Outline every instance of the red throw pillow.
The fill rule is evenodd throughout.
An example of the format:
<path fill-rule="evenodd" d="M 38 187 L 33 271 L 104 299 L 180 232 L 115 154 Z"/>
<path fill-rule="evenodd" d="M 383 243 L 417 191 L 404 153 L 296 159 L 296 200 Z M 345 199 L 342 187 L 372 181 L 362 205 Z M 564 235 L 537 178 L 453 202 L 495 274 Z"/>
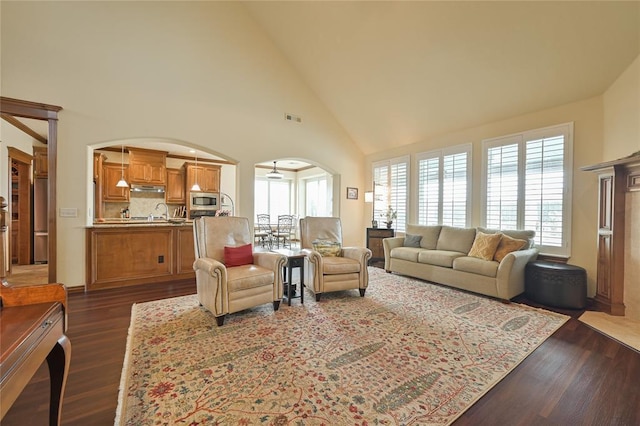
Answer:
<path fill-rule="evenodd" d="M 232 247 L 224 246 L 224 254 L 225 264 L 227 267 L 231 267 L 245 265 L 253 263 L 253 259 L 252 244 L 248 244 L 236 247 Z"/>

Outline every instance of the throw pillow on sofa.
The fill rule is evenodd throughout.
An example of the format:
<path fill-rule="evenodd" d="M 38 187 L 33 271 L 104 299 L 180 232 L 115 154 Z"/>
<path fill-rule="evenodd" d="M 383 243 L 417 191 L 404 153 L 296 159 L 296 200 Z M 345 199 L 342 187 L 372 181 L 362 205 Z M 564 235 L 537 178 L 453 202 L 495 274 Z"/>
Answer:
<path fill-rule="evenodd" d="M 326 257 L 341 257 L 341 243 L 335 241 L 323 240 L 314 240 L 312 243 L 314 250 L 320 253 L 321 256 Z"/>
<path fill-rule="evenodd" d="M 224 247 L 224 262 L 226 267 L 232 267 L 246 265 L 253 263 L 253 252 L 251 243 L 246 245 L 238 246 L 237 247 L 227 246 Z"/>
<path fill-rule="evenodd" d="M 490 261 L 494 259 L 494 256 L 502 238 L 502 234 L 486 234 L 481 232 L 477 232 L 471 250 L 469 251 L 468 256 Z"/>
<path fill-rule="evenodd" d="M 421 244 L 422 236 L 420 235 L 406 234 L 404 240 L 403 246 L 406 247 L 410 247 L 419 248 L 421 247 L 420 242 Z"/>
<path fill-rule="evenodd" d="M 494 260 L 501 262 L 504 257 L 510 252 L 517 251 L 525 247 L 529 242 L 524 240 L 512 238 L 512 237 L 503 234 L 499 244 L 495 252 L 494 256 Z"/>

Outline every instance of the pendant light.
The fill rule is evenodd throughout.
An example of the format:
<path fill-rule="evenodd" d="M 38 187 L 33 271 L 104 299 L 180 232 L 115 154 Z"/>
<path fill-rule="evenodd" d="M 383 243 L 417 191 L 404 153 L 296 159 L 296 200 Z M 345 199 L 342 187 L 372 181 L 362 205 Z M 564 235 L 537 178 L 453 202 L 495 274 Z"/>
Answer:
<path fill-rule="evenodd" d="M 195 157 L 195 177 L 193 186 L 191 187 L 191 191 L 198 192 L 202 191 L 201 190 L 200 186 L 198 184 L 198 177 L 197 179 L 198 173 L 198 166 L 197 159 L 198 161 L 197 154 L 196 152 Z"/>
<path fill-rule="evenodd" d="M 116 187 L 123 188 L 125 188 L 130 187 L 124 178 L 124 165 L 123 161 L 124 153 L 124 145 L 122 145 L 121 148 L 121 179 L 117 182 Z"/>
<path fill-rule="evenodd" d="M 282 179 L 284 175 L 276 169 L 276 161 L 273 162 L 274 165 L 272 170 L 266 174 L 266 177 L 269 179 Z"/>

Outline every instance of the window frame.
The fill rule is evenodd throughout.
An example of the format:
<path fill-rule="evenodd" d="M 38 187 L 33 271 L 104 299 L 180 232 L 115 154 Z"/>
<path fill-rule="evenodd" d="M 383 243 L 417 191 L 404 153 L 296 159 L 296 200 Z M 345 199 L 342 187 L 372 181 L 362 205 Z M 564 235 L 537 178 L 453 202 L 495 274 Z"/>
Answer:
<path fill-rule="evenodd" d="M 542 254 L 565 258 L 570 258 L 572 249 L 572 209 L 573 155 L 574 122 L 560 124 L 499 137 L 482 140 L 481 214 L 481 223 L 487 227 L 488 189 L 488 153 L 491 148 L 515 144 L 518 144 L 517 189 L 517 229 L 524 229 L 526 197 L 525 193 L 526 175 L 526 148 L 528 142 L 556 137 L 560 135 L 564 136 L 563 145 L 563 173 L 562 216 L 562 242 L 559 247 L 536 244 Z M 536 238 L 540 237 L 536 232 Z"/>
<path fill-rule="evenodd" d="M 466 172 L 466 194 L 465 217 L 465 227 L 470 227 L 472 222 L 473 192 L 473 187 L 472 183 L 473 177 L 473 145 L 468 143 L 420 153 L 415 155 L 414 165 L 415 167 L 415 174 L 414 178 L 417 186 L 415 193 L 415 212 L 416 223 L 420 225 L 427 225 L 427 223 L 422 223 L 420 215 L 421 206 L 420 201 L 420 194 L 422 187 L 420 177 L 420 162 L 424 160 L 434 159 L 438 159 L 438 199 L 437 203 L 438 207 L 438 224 L 442 225 L 444 214 L 444 187 L 445 183 L 444 174 L 445 170 L 444 165 L 445 157 L 466 153 L 467 157 Z"/>
<path fill-rule="evenodd" d="M 287 204 L 288 208 L 288 212 L 283 212 L 279 214 L 293 214 L 294 186 L 293 180 L 287 178 L 275 180 L 264 177 L 255 177 L 254 183 L 255 182 L 259 181 L 267 183 L 267 193 L 268 209 L 267 213 L 269 213 L 273 223 L 274 217 L 277 218 L 277 215 L 273 215 L 271 206 L 272 200 L 271 191 L 272 193 L 271 184 L 285 183 L 288 184 L 288 200 Z M 254 208 L 256 216 L 259 212 L 258 206 L 256 200 L 256 194 L 254 190 Z M 254 184 L 254 187 L 258 186 Z"/>
<path fill-rule="evenodd" d="M 378 221 L 380 228 L 384 219 L 384 212 L 386 212 L 388 204 L 392 206 L 399 216 L 393 222 L 395 231 L 404 233 L 409 220 L 409 212 L 410 202 L 409 198 L 410 190 L 411 171 L 410 155 L 396 157 L 372 163 L 372 176 L 374 192 L 373 213 L 373 219 Z M 406 182 L 402 192 L 398 190 L 398 185 L 392 182 L 393 177 L 392 168 L 400 164 L 404 164 L 406 168 L 405 176 Z M 387 168 L 387 182 L 382 182 L 376 181 L 376 169 Z M 402 209 L 398 208 L 399 202 L 392 202 L 391 199 L 400 197 L 402 195 L 404 198 L 404 205 Z M 377 189 L 384 188 L 384 193 L 381 195 Z M 380 202 L 383 202 L 383 208 L 376 208 Z M 381 196 L 388 199 L 380 199 Z"/>

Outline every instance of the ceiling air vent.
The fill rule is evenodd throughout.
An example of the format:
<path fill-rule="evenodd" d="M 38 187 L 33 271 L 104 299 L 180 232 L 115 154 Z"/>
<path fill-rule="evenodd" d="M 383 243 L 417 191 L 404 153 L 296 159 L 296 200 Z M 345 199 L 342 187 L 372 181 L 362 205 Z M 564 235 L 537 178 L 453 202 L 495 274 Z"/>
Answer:
<path fill-rule="evenodd" d="M 285 120 L 291 121 L 295 122 L 300 123 L 302 122 L 302 118 L 293 114 L 285 113 Z"/>

